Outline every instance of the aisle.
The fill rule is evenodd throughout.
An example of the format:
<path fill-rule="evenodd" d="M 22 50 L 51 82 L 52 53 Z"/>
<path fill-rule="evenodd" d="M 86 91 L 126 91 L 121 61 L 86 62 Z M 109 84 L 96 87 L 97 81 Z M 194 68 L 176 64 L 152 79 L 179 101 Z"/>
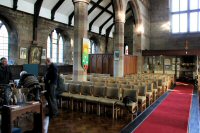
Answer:
<path fill-rule="evenodd" d="M 182 84 L 178 84 L 167 97 L 142 123 L 138 127 L 135 131 L 132 132 L 137 133 L 158 133 L 187 133 L 188 131 L 188 123 L 190 111 L 193 89 L 194 89 L 193 85 Z"/>

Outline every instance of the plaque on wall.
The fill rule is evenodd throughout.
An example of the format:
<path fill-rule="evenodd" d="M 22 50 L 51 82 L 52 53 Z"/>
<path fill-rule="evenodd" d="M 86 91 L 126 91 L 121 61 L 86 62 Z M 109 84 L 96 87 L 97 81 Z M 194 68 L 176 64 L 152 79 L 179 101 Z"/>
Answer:
<path fill-rule="evenodd" d="M 117 51 L 114 51 L 114 60 L 119 60 L 120 51 L 119 50 L 115 50 Z"/>
<path fill-rule="evenodd" d="M 164 65 L 171 65 L 171 63 L 170 59 L 164 59 Z"/>

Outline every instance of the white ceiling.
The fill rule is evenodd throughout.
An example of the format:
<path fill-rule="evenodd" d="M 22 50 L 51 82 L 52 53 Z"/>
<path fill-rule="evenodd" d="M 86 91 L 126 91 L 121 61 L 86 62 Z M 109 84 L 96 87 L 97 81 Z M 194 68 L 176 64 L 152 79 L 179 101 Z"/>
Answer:
<path fill-rule="evenodd" d="M 57 10 L 54 17 L 54 21 L 60 22 L 62 23 L 69 24 L 69 18 L 70 14 L 74 11 L 74 6 L 72 0 L 65 0 L 62 4 Z M 42 17 L 49 19 L 51 19 L 51 11 L 56 4 L 59 0 L 43 0 L 42 6 L 40 11 L 39 16 Z M 37 0 L 18 0 L 17 9 L 17 10 L 32 14 L 34 14 L 34 5 L 36 1 Z M 104 12 L 93 24 L 91 31 L 97 33 L 99 33 L 99 28 L 107 19 L 111 17 L 111 14 Z M 102 10 L 102 9 L 97 6 L 89 15 L 88 18 L 88 22 L 89 20 L 88 26 L 89 28 L 89 24 Z M 0 5 L 7 6 L 5 7 L 13 8 L 13 0 L 0 0 Z M 106 30 L 109 26 L 113 24 L 113 17 L 103 28 L 101 34 L 104 35 Z M 100 6 L 105 7 L 112 1 L 110 0 L 103 0 L 100 4 Z M 114 30 L 114 25 L 110 33 L 110 37 L 114 36 L 112 34 Z M 113 12 L 113 7 L 111 6 L 107 9 L 112 12 Z M 90 3 L 88 7 L 88 10 L 94 5 Z M 74 18 L 73 16 L 72 23 L 72 27 L 74 24 Z M 91 0 L 96 3 L 99 0 Z"/>

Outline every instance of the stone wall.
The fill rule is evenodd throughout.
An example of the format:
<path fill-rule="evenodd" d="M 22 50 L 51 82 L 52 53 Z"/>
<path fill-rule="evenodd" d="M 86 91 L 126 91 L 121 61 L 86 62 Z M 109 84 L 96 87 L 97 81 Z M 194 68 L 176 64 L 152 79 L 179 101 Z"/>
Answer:
<path fill-rule="evenodd" d="M 14 62 L 14 64 L 18 64 L 19 65 L 28 63 L 28 58 L 26 59 L 19 59 L 19 51 L 20 47 L 23 47 L 29 49 L 33 42 L 33 15 L 18 11 L 13 11 L 13 10 L 6 7 L 0 6 L 0 19 L 9 25 L 7 26 L 10 33 L 10 45 L 9 50 L 10 48 L 9 56 L 9 60 L 15 61 Z M 67 64 L 72 64 L 73 60 L 72 61 L 73 44 L 74 36 L 73 27 L 71 27 L 65 24 L 60 23 L 43 18 L 39 18 L 38 21 L 38 34 L 37 38 L 38 46 L 41 46 L 46 49 L 47 45 L 47 40 L 48 36 L 51 32 L 53 30 L 57 28 L 60 29 L 61 33 L 64 37 L 64 63 Z M 105 53 L 105 45 L 106 41 L 105 36 L 103 36 L 93 33 L 89 33 L 88 39 L 89 37 L 94 36 L 99 39 L 99 53 Z M 108 49 L 108 53 L 112 53 L 113 51 L 113 39 L 109 37 Z M 42 60 L 42 64 L 44 64 L 44 60 Z"/>
<path fill-rule="evenodd" d="M 154 50 L 165 49 L 184 49 L 185 45 L 185 41 L 188 40 L 189 45 L 189 49 L 198 49 L 200 46 L 200 33 L 193 33 L 187 34 L 189 33 L 179 34 L 172 34 L 171 31 L 170 26 L 171 28 L 170 21 L 170 13 L 169 0 L 150 0 L 150 20 L 151 24 L 150 33 L 151 37 L 150 44 L 150 49 Z"/>
<path fill-rule="evenodd" d="M 137 37 L 142 39 L 140 39 L 141 47 L 136 49 L 141 50 L 149 49 L 150 47 L 150 21 L 149 6 L 148 1 L 144 0 L 146 1 L 137 0 L 138 2 L 140 12 L 140 16 L 142 28 L 142 31 L 140 35 L 140 32 L 137 36 Z M 138 47 L 137 45 L 135 46 Z M 135 43 L 137 44 L 137 42 Z"/>

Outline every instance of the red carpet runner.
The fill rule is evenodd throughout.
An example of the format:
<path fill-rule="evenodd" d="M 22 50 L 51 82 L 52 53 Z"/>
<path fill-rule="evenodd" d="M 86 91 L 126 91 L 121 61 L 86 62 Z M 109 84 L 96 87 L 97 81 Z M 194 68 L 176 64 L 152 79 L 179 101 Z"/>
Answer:
<path fill-rule="evenodd" d="M 188 124 L 190 109 L 190 107 L 192 99 L 193 88 L 195 88 L 191 85 L 184 85 L 178 84 L 167 97 L 144 121 L 134 132 L 135 133 L 187 133 L 188 131 Z"/>

